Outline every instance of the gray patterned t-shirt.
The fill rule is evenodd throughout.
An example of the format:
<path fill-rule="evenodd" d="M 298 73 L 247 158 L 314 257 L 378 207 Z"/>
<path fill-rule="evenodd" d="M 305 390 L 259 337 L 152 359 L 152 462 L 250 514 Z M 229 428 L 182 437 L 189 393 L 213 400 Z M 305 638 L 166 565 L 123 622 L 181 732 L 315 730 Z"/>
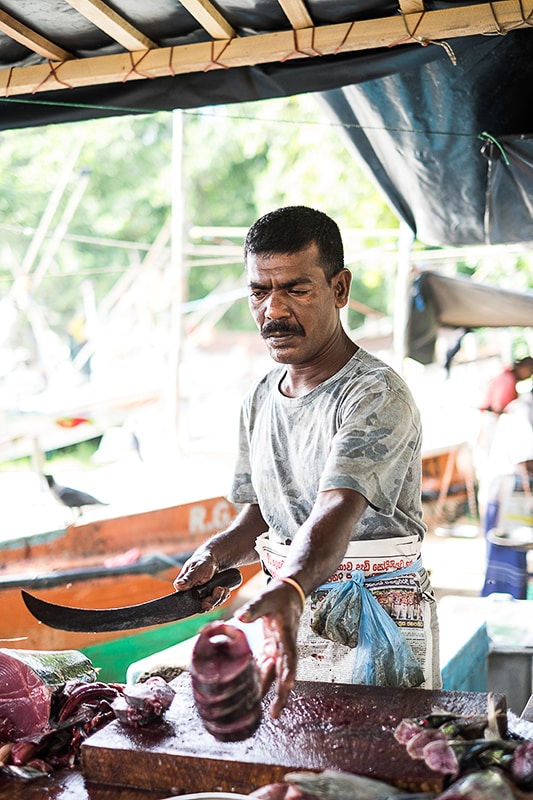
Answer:
<path fill-rule="evenodd" d="M 286 397 L 278 390 L 286 367 L 276 367 L 258 382 L 245 399 L 241 412 L 239 452 L 230 498 L 233 502 L 258 504 L 274 539 L 288 544 L 309 515 L 319 491 L 341 488 L 353 489 L 364 496 L 370 504 L 353 530 L 352 540 L 377 539 L 416 534 L 421 541 L 427 528 L 422 520 L 421 497 L 421 425 L 418 409 L 406 384 L 387 364 L 360 348 L 342 369 L 307 394 L 297 398 Z"/>

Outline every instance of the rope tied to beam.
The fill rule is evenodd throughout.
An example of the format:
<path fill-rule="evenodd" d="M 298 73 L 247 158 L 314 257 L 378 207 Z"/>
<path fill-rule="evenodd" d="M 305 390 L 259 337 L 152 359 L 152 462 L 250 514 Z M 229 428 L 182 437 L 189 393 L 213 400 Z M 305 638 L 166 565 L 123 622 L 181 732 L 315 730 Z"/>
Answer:
<path fill-rule="evenodd" d="M 219 60 L 231 43 L 231 39 L 228 39 L 225 43 L 221 50 L 215 58 L 214 47 L 215 49 L 215 40 L 211 40 L 211 61 L 203 70 L 204 73 L 209 71 L 214 68 L 219 67 L 225 69 L 229 69 L 229 66 L 222 63 Z"/>
<path fill-rule="evenodd" d="M 503 30 L 500 24 L 495 11 L 492 0 L 489 0 L 488 4 L 495 24 L 496 29 L 496 33 L 501 35 L 505 35 L 505 30 Z"/>
<path fill-rule="evenodd" d="M 8 77 L 5 89 L 5 97 L 7 98 L 9 97 L 11 81 L 14 67 L 10 67 L 8 75 Z"/>
<path fill-rule="evenodd" d="M 522 3 L 522 0 L 518 0 L 518 3 L 520 10 L 521 19 L 523 24 L 527 26 L 533 26 L 533 20 L 532 22 L 533 14 L 533 9 L 527 17 L 525 15 Z"/>
<path fill-rule="evenodd" d="M 311 48 L 312 52 L 317 56 L 323 56 L 324 54 L 316 48 L 315 44 L 315 40 L 316 28 L 315 25 L 312 29 Z"/>
<path fill-rule="evenodd" d="M 518 0 L 518 4 L 520 11 L 521 22 L 514 25 L 509 25 L 504 28 L 498 19 L 492 0 L 488 0 L 488 4 L 490 8 L 491 14 L 496 28 L 495 32 L 482 34 L 488 36 L 499 35 L 504 36 L 508 31 L 517 29 L 524 26 L 531 27 L 533 26 L 533 9 L 526 18 L 522 2 L 522 0 Z"/>
<path fill-rule="evenodd" d="M 418 19 L 412 31 L 410 30 L 407 18 L 409 16 L 414 16 L 414 14 L 405 14 L 400 10 L 402 20 L 408 36 L 388 46 L 393 47 L 413 41 L 425 47 L 431 44 L 441 46 L 445 51 L 453 65 L 457 66 L 457 59 L 453 50 L 449 43 L 444 40 L 438 40 L 428 39 L 419 35 L 416 33 L 425 16 L 426 12 L 424 11 L 418 13 Z"/>
<path fill-rule="evenodd" d="M 173 64 L 174 46 L 170 46 L 169 59 L 169 63 L 168 65 L 171 76 L 174 77 L 176 76 L 176 73 L 174 69 Z"/>
<path fill-rule="evenodd" d="M 313 26 L 311 37 L 311 47 L 312 55 L 300 49 L 298 41 L 298 32 L 296 28 L 292 30 L 293 35 L 294 49 L 280 60 L 281 64 L 296 56 L 308 57 L 323 56 L 323 53 L 318 50 L 315 46 L 315 36 L 316 28 Z"/>
<path fill-rule="evenodd" d="M 32 90 L 32 95 L 39 91 L 42 86 L 52 77 L 56 80 L 56 82 L 70 89 L 74 88 L 72 85 L 60 79 L 57 73 L 59 68 L 64 62 L 58 62 L 56 66 L 50 59 L 47 63 L 50 71 L 40 83 Z"/>
<path fill-rule="evenodd" d="M 133 54 L 131 51 L 128 52 L 131 64 L 131 68 L 123 78 L 122 83 L 127 82 L 134 74 L 142 78 L 153 79 L 154 75 L 147 74 L 139 71 L 138 67 L 142 60 L 147 56 L 150 51 L 146 50 L 136 62 L 134 61 Z"/>
<path fill-rule="evenodd" d="M 344 45 L 348 39 L 348 38 L 351 33 L 355 23 L 356 22 L 352 21 L 349 26 L 347 30 L 345 35 L 338 46 L 337 46 L 333 52 L 333 55 L 337 55 L 341 52 Z"/>

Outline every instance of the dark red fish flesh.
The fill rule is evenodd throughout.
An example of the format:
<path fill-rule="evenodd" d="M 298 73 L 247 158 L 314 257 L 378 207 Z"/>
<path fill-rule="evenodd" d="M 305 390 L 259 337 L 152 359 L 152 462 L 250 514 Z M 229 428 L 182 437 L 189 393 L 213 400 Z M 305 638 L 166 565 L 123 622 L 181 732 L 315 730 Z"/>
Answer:
<path fill-rule="evenodd" d="M 260 724 L 262 714 L 260 681 L 257 665 L 245 635 L 239 628 L 223 622 L 212 622 L 202 629 L 193 651 L 190 669 L 194 701 L 205 728 L 219 741 L 241 741 L 252 735 Z"/>

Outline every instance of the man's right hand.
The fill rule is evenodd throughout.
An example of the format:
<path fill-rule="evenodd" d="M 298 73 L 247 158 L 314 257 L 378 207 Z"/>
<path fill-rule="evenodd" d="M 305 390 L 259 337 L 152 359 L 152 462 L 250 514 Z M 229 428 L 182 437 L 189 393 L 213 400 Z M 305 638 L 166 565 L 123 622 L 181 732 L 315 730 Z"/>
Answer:
<path fill-rule="evenodd" d="M 219 569 L 219 563 L 215 556 L 207 549 L 203 549 L 194 553 L 185 563 L 173 584 L 176 592 L 187 590 L 206 583 L 215 576 Z M 215 587 L 210 595 L 202 599 L 201 607 L 203 612 L 207 612 L 224 603 L 231 596 L 231 591 L 225 587 Z"/>
<path fill-rule="evenodd" d="M 185 563 L 174 582 L 174 587 L 177 592 L 186 590 L 205 583 L 210 580 L 222 569 L 242 566 L 256 562 L 258 558 L 255 546 L 257 537 L 269 528 L 262 516 L 258 505 L 245 505 L 226 530 L 217 533 L 195 551 Z M 202 611 L 208 611 L 226 601 L 230 596 L 230 590 L 218 586 L 202 603 Z"/>

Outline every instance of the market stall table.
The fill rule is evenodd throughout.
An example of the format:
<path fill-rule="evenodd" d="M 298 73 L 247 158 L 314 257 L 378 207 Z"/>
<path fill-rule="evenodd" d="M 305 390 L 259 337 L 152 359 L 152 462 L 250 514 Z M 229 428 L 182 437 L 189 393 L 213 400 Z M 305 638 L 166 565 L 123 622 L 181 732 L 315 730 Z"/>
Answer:
<path fill-rule="evenodd" d="M 488 700 L 486 693 L 442 691 L 297 681 L 286 708 L 278 720 L 272 720 L 268 714 L 270 695 L 265 698 L 263 720 L 254 735 L 242 742 L 219 742 L 207 733 L 194 706 L 189 674 L 185 673 L 173 682 L 177 693 L 163 723 L 157 728 L 127 729 L 116 720 L 96 733 L 82 745 L 82 761 L 86 780 L 154 789 L 166 789 L 168 795 L 217 789 L 247 794 L 265 784 L 279 782 L 288 771 L 335 769 L 373 777 L 411 791 L 441 791 L 444 778 L 420 761 L 406 758 L 405 747 L 396 741 L 393 732 L 402 719 L 429 714 L 435 705 L 460 714 L 482 714 L 487 712 Z M 497 707 L 504 713 L 506 709 L 504 696 L 496 695 Z"/>
<path fill-rule="evenodd" d="M 406 758 L 404 746 L 395 741 L 394 730 L 401 720 L 427 714 L 436 705 L 460 714 L 478 714 L 487 712 L 488 696 L 481 692 L 462 692 L 297 682 L 286 709 L 278 721 L 269 719 L 267 707 L 270 697 L 266 697 L 263 721 L 256 733 L 245 741 L 220 743 L 206 732 L 194 707 L 188 672 L 173 682 L 178 692 L 164 720 L 154 727 L 134 729 L 114 721 L 91 736 L 82 746 L 81 766 L 76 770 L 64 771 L 32 781 L 0 776 L 0 800 L 160 800 L 177 794 L 214 790 L 247 794 L 260 786 L 282 780 L 287 771 L 337 769 L 377 778 L 410 791 L 442 791 L 445 776 L 431 770 L 421 761 Z M 496 695 L 496 702 L 505 722 L 506 703 L 503 695 Z"/>

